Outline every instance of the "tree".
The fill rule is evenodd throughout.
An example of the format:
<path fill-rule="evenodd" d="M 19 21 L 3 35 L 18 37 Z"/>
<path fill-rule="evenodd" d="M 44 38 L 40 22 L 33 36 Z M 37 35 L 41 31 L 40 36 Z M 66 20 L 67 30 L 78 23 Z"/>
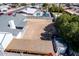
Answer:
<path fill-rule="evenodd" d="M 52 5 L 49 9 L 50 12 L 63 12 L 64 11 L 62 7 L 61 8 L 61 4 L 60 3 L 58 7 L 56 4 L 52 4 Z"/>
<path fill-rule="evenodd" d="M 56 27 L 58 30 L 58 32 L 62 38 L 66 40 L 72 47 L 72 48 L 76 48 L 74 49 L 78 51 L 79 50 L 78 46 L 79 48 L 79 16 L 67 14 L 64 14 L 62 15 L 61 16 L 57 18 L 56 23 Z"/>
<path fill-rule="evenodd" d="M 32 6 L 35 6 L 35 3 L 31 3 Z"/>
<path fill-rule="evenodd" d="M 21 3 L 21 6 L 26 6 L 28 4 L 24 3 Z"/>
<path fill-rule="evenodd" d="M 12 6 L 10 6 L 14 8 L 18 7 L 18 3 L 12 3 Z"/>
<path fill-rule="evenodd" d="M 49 5 L 50 4 L 44 3 L 42 6 L 43 9 L 47 11 L 48 11 Z"/>

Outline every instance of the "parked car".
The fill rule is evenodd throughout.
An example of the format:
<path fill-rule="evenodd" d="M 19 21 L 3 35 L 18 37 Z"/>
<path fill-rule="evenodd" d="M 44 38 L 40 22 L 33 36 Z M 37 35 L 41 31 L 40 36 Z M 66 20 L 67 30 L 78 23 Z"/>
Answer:
<path fill-rule="evenodd" d="M 0 13 L 6 14 L 5 13 L 7 12 L 7 8 L 2 8 Z"/>
<path fill-rule="evenodd" d="M 0 6 L 0 13 L 1 13 L 5 14 L 10 8 L 10 6 L 4 5 L 2 6 Z"/>

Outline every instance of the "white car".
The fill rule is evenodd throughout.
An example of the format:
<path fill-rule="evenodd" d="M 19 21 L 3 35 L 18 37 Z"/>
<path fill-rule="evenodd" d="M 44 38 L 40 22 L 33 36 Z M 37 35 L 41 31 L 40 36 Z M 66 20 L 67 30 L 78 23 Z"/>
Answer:
<path fill-rule="evenodd" d="M 2 8 L 1 11 L 2 13 L 6 13 L 8 9 L 6 8 Z"/>
<path fill-rule="evenodd" d="M 7 12 L 10 7 L 5 5 L 4 6 L 0 6 L 0 13 L 5 13 L 3 14 L 7 13 Z"/>

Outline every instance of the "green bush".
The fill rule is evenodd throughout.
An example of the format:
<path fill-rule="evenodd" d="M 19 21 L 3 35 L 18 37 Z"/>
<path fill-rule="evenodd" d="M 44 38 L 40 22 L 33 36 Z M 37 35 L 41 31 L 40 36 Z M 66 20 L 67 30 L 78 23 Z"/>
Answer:
<path fill-rule="evenodd" d="M 72 45 L 72 48 L 76 48 L 74 50 L 78 51 L 79 50 L 78 46 L 79 48 L 79 16 L 76 15 L 65 14 L 61 15 L 61 16 L 57 18 L 56 23 L 56 28 L 57 28 L 59 33 L 62 38 L 66 40 L 66 41 Z"/>

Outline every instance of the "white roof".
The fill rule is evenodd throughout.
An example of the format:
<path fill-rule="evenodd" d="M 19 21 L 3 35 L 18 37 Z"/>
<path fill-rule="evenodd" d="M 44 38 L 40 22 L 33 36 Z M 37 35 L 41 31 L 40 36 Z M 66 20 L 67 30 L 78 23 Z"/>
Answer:
<path fill-rule="evenodd" d="M 26 9 L 22 9 L 24 10 L 20 10 L 22 11 L 26 13 L 27 13 Z"/>
<path fill-rule="evenodd" d="M 37 12 L 37 9 L 33 8 L 28 8 L 26 9 L 20 10 L 22 11 L 30 14 L 34 14 L 36 10 Z"/>

